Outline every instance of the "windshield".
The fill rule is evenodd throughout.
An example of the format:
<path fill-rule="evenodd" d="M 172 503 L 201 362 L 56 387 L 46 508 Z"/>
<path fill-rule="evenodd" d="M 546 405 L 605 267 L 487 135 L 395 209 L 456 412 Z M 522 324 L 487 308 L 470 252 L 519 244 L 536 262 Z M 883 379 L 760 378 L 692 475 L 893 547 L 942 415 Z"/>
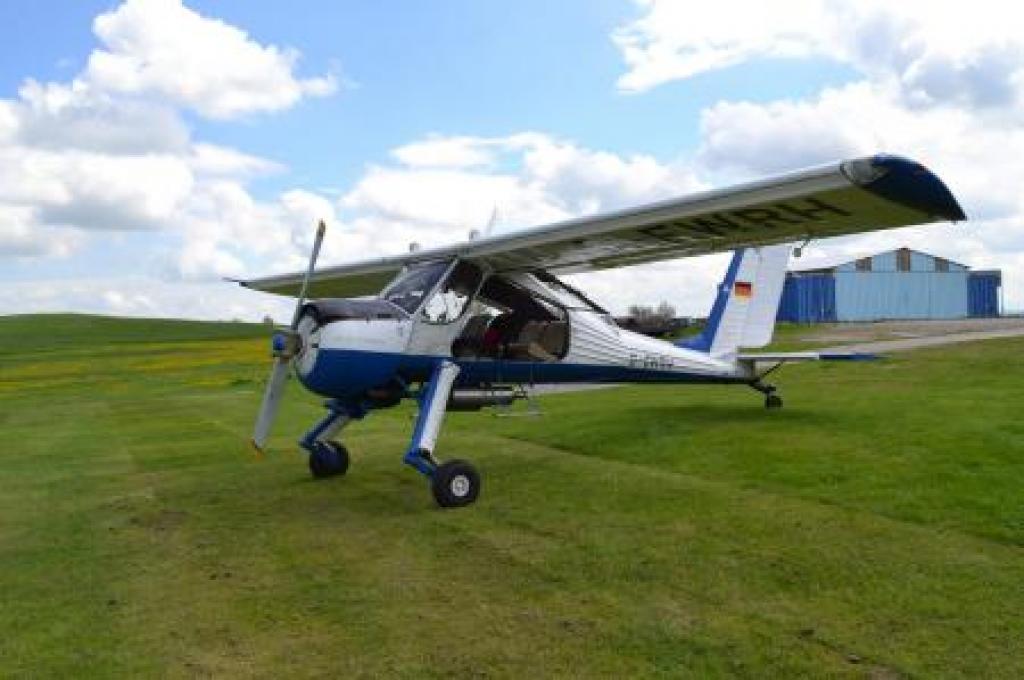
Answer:
<path fill-rule="evenodd" d="M 437 262 L 408 269 L 397 277 L 385 290 L 381 295 L 384 299 L 398 306 L 410 314 L 416 311 L 425 297 L 432 289 L 440 278 L 450 266 L 450 262 Z"/>
<path fill-rule="evenodd" d="M 427 322 L 438 324 L 448 323 L 459 319 L 479 287 L 482 277 L 482 271 L 478 266 L 467 262 L 460 262 L 452 272 L 445 283 L 423 307 L 423 317 Z"/>

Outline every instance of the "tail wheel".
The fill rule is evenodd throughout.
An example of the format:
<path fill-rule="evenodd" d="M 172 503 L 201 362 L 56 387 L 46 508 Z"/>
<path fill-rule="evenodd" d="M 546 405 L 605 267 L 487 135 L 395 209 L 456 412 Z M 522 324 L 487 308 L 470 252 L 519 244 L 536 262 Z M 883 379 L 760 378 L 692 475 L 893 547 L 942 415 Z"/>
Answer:
<path fill-rule="evenodd" d="M 473 466 L 467 462 L 459 460 L 452 460 L 442 464 L 435 469 L 432 480 L 432 490 L 435 500 L 440 507 L 445 508 L 462 507 L 473 503 L 478 497 L 481 486 L 481 479 L 479 474 Z"/>
<path fill-rule="evenodd" d="M 315 478 L 324 478 L 346 474 L 350 460 L 348 449 L 339 442 L 319 442 L 309 457 L 309 467 L 312 474 Z"/>
<path fill-rule="evenodd" d="M 765 403 L 766 409 L 778 409 L 783 407 L 783 401 L 781 397 L 775 394 L 770 394 L 766 398 Z"/>

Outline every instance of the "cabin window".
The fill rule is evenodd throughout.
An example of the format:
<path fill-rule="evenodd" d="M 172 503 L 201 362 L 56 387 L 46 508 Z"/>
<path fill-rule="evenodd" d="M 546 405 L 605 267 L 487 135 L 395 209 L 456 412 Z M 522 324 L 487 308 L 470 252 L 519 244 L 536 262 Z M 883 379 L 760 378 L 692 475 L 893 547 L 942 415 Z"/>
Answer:
<path fill-rule="evenodd" d="M 897 251 L 897 271 L 902 272 L 907 272 L 911 271 L 911 251 L 907 249 L 902 249 Z"/>
<path fill-rule="evenodd" d="M 934 262 L 935 264 L 935 271 L 944 273 L 949 272 L 949 261 L 945 259 L 941 258 L 935 258 Z"/>
<path fill-rule="evenodd" d="M 595 303 L 578 290 L 544 271 L 533 272 L 534 277 L 543 283 L 558 303 L 569 309 L 583 309 L 605 315 L 609 313 Z"/>
<path fill-rule="evenodd" d="M 441 324 L 450 323 L 460 318 L 480 285 L 482 277 L 482 270 L 472 263 L 460 262 L 451 273 L 445 282 L 431 297 L 423 308 L 423 317 L 428 323 Z"/>
<path fill-rule="evenodd" d="M 382 295 L 384 299 L 396 305 L 411 315 L 422 303 L 427 294 L 431 291 L 450 266 L 451 262 L 436 262 L 428 264 L 410 268 L 398 276 L 385 290 Z"/>
<path fill-rule="evenodd" d="M 861 259 L 856 260 L 855 265 L 855 270 L 859 272 L 868 272 L 872 271 L 872 260 L 870 257 L 860 258 Z"/>

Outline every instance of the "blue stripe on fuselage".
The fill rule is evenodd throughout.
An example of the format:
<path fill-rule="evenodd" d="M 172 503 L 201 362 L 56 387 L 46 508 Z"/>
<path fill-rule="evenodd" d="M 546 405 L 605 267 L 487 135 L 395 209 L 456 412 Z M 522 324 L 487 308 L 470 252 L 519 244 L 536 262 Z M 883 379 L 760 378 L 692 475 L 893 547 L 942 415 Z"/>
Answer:
<path fill-rule="evenodd" d="M 312 371 L 300 379 L 307 389 L 324 396 L 340 398 L 361 395 L 371 388 L 383 386 L 397 375 L 407 382 L 419 382 L 428 380 L 437 363 L 444 360 L 453 361 L 461 368 L 455 384 L 461 387 L 478 386 L 499 383 L 722 383 L 744 382 L 736 378 L 610 365 L 571 364 L 556 362 L 505 361 L 492 359 L 460 360 L 449 357 L 321 348 Z"/>
<path fill-rule="evenodd" d="M 695 336 L 683 339 L 675 343 L 678 347 L 704 352 L 710 352 L 726 307 L 732 293 L 744 252 L 743 248 L 735 250 L 726 273 L 725 279 L 720 285 L 706 325 L 702 332 Z"/>

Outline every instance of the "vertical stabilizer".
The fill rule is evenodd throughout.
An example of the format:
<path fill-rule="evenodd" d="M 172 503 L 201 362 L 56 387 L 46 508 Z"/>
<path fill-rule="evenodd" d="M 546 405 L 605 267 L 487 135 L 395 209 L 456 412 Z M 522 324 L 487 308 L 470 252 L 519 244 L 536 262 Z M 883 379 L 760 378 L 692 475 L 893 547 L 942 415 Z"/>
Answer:
<path fill-rule="evenodd" d="M 700 335 L 679 343 L 679 346 L 706 352 L 719 358 L 734 354 L 741 348 L 759 348 L 770 343 L 784 283 L 790 250 L 789 244 L 735 250 L 724 280 L 720 286 L 705 329 Z"/>

